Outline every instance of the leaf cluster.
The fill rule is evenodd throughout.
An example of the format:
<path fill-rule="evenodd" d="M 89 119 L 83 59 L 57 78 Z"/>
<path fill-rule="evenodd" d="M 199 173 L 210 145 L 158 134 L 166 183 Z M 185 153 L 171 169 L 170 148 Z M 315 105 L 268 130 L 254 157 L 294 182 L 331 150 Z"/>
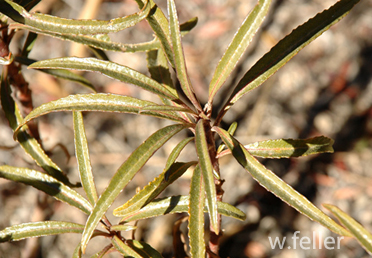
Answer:
<path fill-rule="evenodd" d="M 72 257 L 80 257 L 84 253 L 91 238 L 101 236 L 109 238 L 111 243 L 94 256 L 101 257 L 106 253 L 114 250 L 127 257 L 161 257 L 160 253 L 145 242 L 123 238 L 120 232 L 136 229 L 130 222 L 173 213 L 188 213 L 190 257 L 204 257 L 207 252 L 210 257 L 218 256 L 218 245 L 213 242 L 221 233 L 221 214 L 244 221 L 246 215 L 235 207 L 222 201 L 222 177 L 218 160 L 225 155 L 230 155 L 267 190 L 306 216 L 340 235 L 356 237 L 368 251 L 372 252 L 372 236 L 346 214 L 331 205 L 324 205 L 342 222 L 342 227 L 289 185 L 259 162 L 255 157 L 274 158 L 291 158 L 333 151 L 333 140 L 323 136 L 307 139 L 282 139 L 257 142 L 244 145 L 233 136 L 237 126 L 234 122 L 227 131 L 219 125 L 228 110 L 247 93 L 258 87 L 308 44 L 345 16 L 359 0 L 341 0 L 294 30 L 280 41 L 251 67 L 234 87 L 222 107 L 213 106 L 213 100 L 235 68 L 268 12 L 271 0 L 260 0 L 243 22 L 217 65 L 209 85 L 208 101 L 204 106 L 200 103 L 188 74 L 182 44 L 182 37 L 196 25 L 197 17 L 180 25 L 174 0 L 168 0 L 168 16 L 151 0 L 136 0 L 140 11 L 134 14 L 106 21 L 66 19 L 29 11 L 40 1 L 34 0 L 13 1 L 0 0 L 0 8 L 2 15 L 1 26 L 8 29 L 9 36 L 20 30 L 30 31 L 21 54 L 15 56 L 11 53 L 1 57 L 2 65 L 22 64 L 45 73 L 76 82 L 90 89 L 95 93 L 73 95 L 43 104 L 24 117 L 11 93 L 13 84 L 5 68 L 1 78 L 1 103 L 16 140 L 42 171 L 4 165 L 0 166 L 0 176 L 7 179 L 29 185 L 80 210 L 88 216 L 85 225 L 61 221 L 45 221 L 11 226 L 0 231 L 0 241 L 15 241 L 27 238 L 66 233 L 80 233 L 82 237 Z M 157 130 L 132 152 L 115 173 L 104 191 L 97 194 L 84 127 L 83 111 L 116 112 L 150 116 L 170 120 L 173 124 Z M 45 114 L 60 111 L 71 111 L 73 115 L 74 142 L 80 180 L 86 196 L 80 195 L 64 173 L 47 155 L 38 140 L 29 133 L 28 122 Z M 128 201 L 115 209 L 113 214 L 121 219 L 115 226 L 104 216 L 119 194 L 154 154 L 159 149 L 174 136 L 183 130 L 189 130 L 194 135 L 179 142 L 170 154 L 161 174 L 139 191 Z M 94 50 L 95 58 L 65 57 L 38 61 L 27 58 L 38 34 L 83 44 Z M 98 93 L 91 82 L 68 70 L 78 70 L 100 73 L 117 80 L 135 85 L 158 96 L 161 104 L 128 96 Z M 135 44 L 113 43 L 107 34 L 128 28 L 146 19 L 155 34 L 152 41 Z M 104 51 L 135 52 L 146 52 L 150 76 L 109 60 Z M 192 172 L 189 195 L 158 198 L 159 194 L 191 168 Z M 179 156 L 186 145 L 195 144 L 197 159 L 186 162 L 177 162 Z M 205 244 L 205 213 L 209 214 L 210 238 L 209 243 Z M 219 109 L 216 118 L 212 117 L 212 109 Z M 105 230 L 97 230 L 98 223 L 102 225 Z M 216 147 L 217 138 L 223 143 Z M 6 17 L 15 21 L 10 23 Z"/>

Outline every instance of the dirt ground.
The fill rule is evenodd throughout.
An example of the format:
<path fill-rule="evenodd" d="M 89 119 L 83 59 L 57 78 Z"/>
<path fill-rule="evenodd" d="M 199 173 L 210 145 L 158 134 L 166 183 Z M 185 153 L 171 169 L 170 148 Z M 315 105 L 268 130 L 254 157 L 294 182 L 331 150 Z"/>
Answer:
<path fill-rule="evenodd" d="M 348 16 L 309 45 L 260 87 L 246 96 L 230 110 L 222 123 L 226 128 L 234 121 L 238 122 L 237 138 L 245 144 L 265 139 L 290 138 L 308 138 L 323 134 L 335 140 L 335 153 L 312 156 L 295 159 L 260 160 L 270 169 L 323 210 L 321 203 L 334 204 L 352 216 L 372 232 L 372 30 L 372 1 L 361 1 Z M 225 191 L 224 201 L 236 206 L 247 214 L 247 219 L 243 222 L 224 217 L 220 256 L 235 258 L 333 257 L 342 258 L 369 256 L 354 239 L 347 238 L 341 239 L 341 246 L 331 249 L 316 245 L 306 249 L 293 246 L 292 237 L 297 230 L 299 237 L 309 237 L 312 242 L 329 237 L 338 238 L 333 233 L 294 210 L 257 184 L 230 156 L 221 159 L 221 175 L 226 181 L 223 187 Z M 182 23 L 195 16 L 199 18 L 197 27 L 182 40 L 189 74 L 196 93 L 202 102 L 206 103 L 209 82 L 218 62 L 237 29 L 257 1 L 209 0 L 176 1 L 180 19 Z M 107 113 L 85 113 L 84 118 L 94 175 L 99 193 L 103 191 L 114 173 L 130 153 L 152 133 L 168 122 L 150 117 Z M 273 0 L 271 11 L 235 71 L 217 98 L 215 109 L 223 104 L 222 97 L 257 60 L 282 38 L 311 17 L 334 4 L 335 0 Z M 31 221 L 48 220 L 65 220 L 84 224 L 86 216 L 77 210 L 52 200 L 33 188 L 0 179 L 0 228 Z M 79 181 L 74 150 L 71 112 L 58 112 L 41 117 L 38 121 L 41 138 L 52 159 L 68 174 L 72 182 Z M 0 258 L 17 257 L 48 257 L 59 258 L 70 257 L 79 240 L 79 235 L 67 234 L 11 243 L 0 244 Z M 32 91 L 34 106 L 72 94 L 91 92 L 84 87 L 24 68 L 24 73 Z M 170 215 L 139 222 L 135 238 L 147 241 L 166 257 L 172 257 L 172 229 L 175 222 L 184 215 Z M 177 142 L 175 138 L 154 156 L 121 194 L 108 213 L 108 218 L 114 222 L 120 221 L 112 215 L 112 210 L 130 198 L 138 187 L 143 187 L 162 171 L 168 154 Z M 29 57 L 39 60 L 72 55 L 91 56 L 91 52 L 74 44 L 40 35 Z M 99 91 L 127 95 L 157 102 L 153 95 L 132 86 L 94 73 L 82 73 Z M 135 0 L 96 1 L 92 1 L 87 13 L 98 19 L 109 19 L 134 13 L 138 10 Z M 85 0 L 44 0 L 32 10 L 68 18 L 82 18 Z M 152 38 L 151 27 L 145 21 L 123 32 L 110 35 L 112 40 L 125 43 L 145 42 Z M 36 168 L 32 161 L 20 147 L 0 150 L 0 164 Z M 147 74 L 145 54 L 111 53 L 107 54 L 111 60 L 128 66 Z M 0 145 L 10 147 L 16 145 L 4 114 L 0 110 Z M 164 196 L 188 194 L 190 174 L 186 174 L 165 192 Z M 87 246 L 91 255 L 107 244 L 104 240 L 95 240 Z M 180 161 L 187 161 L 196 156 L 194 146 L 189 146 L 180 157 Z M 18 53 L 26 34 L 20 32 L 11 47 L 14 53 Z M 269 241 L 275 237 L 288 239 L 284 248 L 272 248 Z M 166 13 L 166 0 L 154 0 L 163 8 Z M 67 149 L 67 157 L 61 145 Z M 115 253 L 108 257 L 119 257 Z M 186 135 L 178 135 L 179 140 Z"/>

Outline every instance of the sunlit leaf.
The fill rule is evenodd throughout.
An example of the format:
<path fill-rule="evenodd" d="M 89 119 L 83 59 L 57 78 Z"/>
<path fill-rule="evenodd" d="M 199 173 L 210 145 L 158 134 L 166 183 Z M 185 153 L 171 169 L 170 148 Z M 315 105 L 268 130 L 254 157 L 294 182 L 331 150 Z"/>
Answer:
<path fill-rule="evenodd" d="M 346 213 L 341 210 L 337 207 L 333 205 L 327 204 L 321 204 L 330 211 L 331 211 L 333 215 L 337 217 L 337 218 L 343 226 L 353 234 L 354 236 L 366 250 L 371 256 L 372 254 L 372 234 L 366 230 L 363 226 L 356 221 Z"/>
<path fill-rule="evenodd" d="M 67 70 L 57 69 L 39 69 L 39 71 L 49 74 L 58 78 L 65 79 L 74 82 L 78 83 L 90 89 L 94 92 L 96 92 L 96 90 L 89 80 L 88 80 L 82 76 Z M 35 60 L 20 56 L 16 56 L 14 60 L 24 65 L 30 65 L 33 63 L 38 62 Z"/>
<path fill-rule="evenodd" d="M 18 22 L 44 31 L 50 31 L 54 33 L 67 34 L 104 34 L 121 31 L 136 24 L 145 18 L 150 13 L 150 5 L 147 1 L 144 7 L 140 12 L 130 15 L 106 21 L 98 20 L 84 20 L 66 19 L 49 15 L 38 13 L 29 13 L 21 6 L 9 0 L 4 0 L 7 4 L 4 3 L 0 6 L 4 8 L 3 13 Z M 13 15 L 9 14 L 11 8 L 12 8 L 11 12 L 17 12 L 22 18 L 17 15 Z"/>
<path fill-rule="evenodd" d="M 270 3 L 271 5 L 271 0 L 260 0 L 255 7 L 246 18 L 239 29 L 236 33 L 233 39 L 219 63 L 215 71 L 209 86 L 209 98 L 208 103 L 211 109 L 214 96 L 221 87 L 233 70 L 244 53 L 256 32 L 261 25 L 269 9 Z"/>
<path fill-rule="evenodd" d="M 96 202 L 98 198 L 96 188 L 94 182 L 90 160 L 88 145 L 86 137 L 82 113 L 80 112 L 73 112 L 73 117 L 75 144 L 75 149 L 79 172 L 81 182 L 85 192 L 87 195 L 88 199 L 93 206 Z"/>
<path fill-rule="evenodd" d="M 154 50 L 161 48 L 161 45 L 159 41 L 155 39 L 148 42 L 139 43 L 133 44 L 125 44 L 111 41 L 110 39 L 102 36 L 102 34 L 92 35 L 82 35 L 62 34 L 54 33 L 51 31 L 45 31 L 41 30 L 22 24 L 11 24 L 10 27 L 14 29 L 19 29 L 28 30 L 38 34 L 49 36 L 63 40 L 66 40 L 94 47 L 98 49 L 110 51 L 123 52 L 140 52 Z"/>
<path fill-rule="evenodd" d="M 189 222 L 188 226 L 189 230 L 190 249 L 191 257 L 205 257 L 205 252 L 204 229 L 204 213 L 205 197 L 205 193 L 204 184 L 199 165 L 194 170 L 191 182 L 190 188 L 189 211 L 188 209 L 189 217 Z"/>
<path fill-rule="evenodd" d="M 133 212 L 122 217 L 121 222 L 125 223 L 138 220 L 169 214 L 188 212 L 189 206 L 189 196 L 173 196 L 169 197 L 156 199 L 145 206 L 139 210 Z M 246 215 L 241 211 L 235 207 L 227 203 L 221 202 L 217 202 L 217 209 L 219 214 L 237 219 L 243 221 L 246 219 Z M 207 208 L 205 203 L 204 208 L 204 213 L 208 212 Z"/>
<path fill-rule="evenodd" d="M 2 165 L 4 166 L 0 166 L 0 177 L 17 182 L 32 186 L 37 189 L 42 191 L 51 196 L 55 198 L 79 209 L 85 213 L 89 215 L 92 210 L 92 206 L 87 200 L 74 190 L 52 177 L 46 174 L 42 173 L 38 171 L 25 168 L 14 167 L 6 165 Z"/>
<path fill-rule="evenodd" d="M 301 50 L 312 41 L 321 35 L 325 31 L 342 19 L 360 0 L 341 0 L 327 10 L 323 11 L 294 30 L 277 44 L 256 63 L 243 77 L 233 91 L 226 104 L 216 119 L 216 124 L 217 126 L 227 111 L 235 102 L 248 92 L 259 86 L 278 70 Z"/>
<path fill-rule="evenodd" d="M 126 96 L 112 94 L 99 93 L 95 94 L 83 94 L 73 95 L 43 104 L 32 111 L 29 114 L 18 126 L 16 132 L 25 124 L 33 119 L 51 112 L 64 111 L 91 111 L 114 112 L 141 114 L 164 118 L 181 122 L 185 122 L 175 115 L 170 111 L 149 111 L 141 110 L 149 106 L 156 106 L 157 104 L 152 102 L 140 100 L 138 99 Z"/>
<path fill-rule="evenodd" d="M 86 58 L 68 57 L 63 58 L 58 58 L 45 60 L 34 63 L 28 67 L 30 68 L 41 69 L 71 69 L 98 72 L 115 79 L 128 83 L 133 84 L 151 92 L 169 99 L 174 101 L 178 100 L 176 92 L 172 92 L 165 88 L 160 84 L 154 80 L 130 68 L 113 62 L 101 60 L 94 58 Z"/>
<path fill-rule="evenodd" d="M 203 124 L 204 120 L 200 119 L 197 124 L 195 130 L 195 141 L 197 153 L 198 154 L 200 167 L 205 185 L 207 204 L 211 224 L 217 235 L 219 232 L 219 227 L 217 209 L 217 202 L 216 189 L 213 172 L 213 167 L 209 153 L 208 145 L 207 143 L 205 129 Z"/>
<path fill-rule="evenodd" d="M 190 162 L 188 163 L 175 163 L 166 171 L 165 171 L 146 186 L 123 205 L 115 209 L 113 215 L 121 217 L 128 213 L 138 210 L 154 199 L 167 187 L 171 184 L 177 179 L 184 174 L 189 167 L 195 164 L 195 162 Z M 165 174 L 169 172 L 169 177 L 167 181 L 165 179 Z"/>
<path fill-rule="evenodd" d="M 150 13 L 146 18 L 155 34 L 160 41 L 161 42 L 161 46 L 163 49 L 172 67 L 175 67 L 175 65 L 171 43 L 169 29 L 169 23 L 167 19 L 162 11 L 153 1 L 154 0 L 149 0 L 149 1 L 151 5 L 151 9 Z M 140 8 L 144 8 L 143 7 L 146 2 L 146 0 L 136 0 L 136 1 Z"/>
<path fill-rule="evenodd" d="M 324 153 L 333 153 L 333 149 L 332 146 L 334 141 L 328 137 L 320 136 L 316 137 L 307 139 L 283 139 L 262 141 L 249 144 L 244 146 L 247 151 L 254 156 L 262 157 L 267 158 L 285 158 L 306 156 L 315 154 Z M 220 153 L 219 157 L 226 155 L 231 153 L 229 149 Z"/>
<path fill-rule="evenodd" d="M 37 140 L 28 134 L 27 131 L 28 128 L 26 124 L 19 131 L 16 139 L 27 154 L 42 168 L 50 175 L 60 181 L 69 186 L 73 186 L 63 172 L 45 153 L 43 149 L 37 141 Z M 23 122 L 23 119 L 21 113 L 13 99 L 11 95 L 11 90 L 7 80 L 6 81 L 2 75 L 1 86 L 1 103 L 7 119 L 11 128 L 14 130 Z"/>
<path fill-rule="evenodd" d="M 42 221 L 40 222 L 33 222 L 16 225 L 8 227 L 0 231 L 0 243 L 10 241 L 17 241 L 28 238 L 62 234 L 67 233 L 77 233 L 81 234 L 84 229 L 84 225 L 69 222 L 55 221 Z M 106 233 L 95 229 L 94 236 L 100 235 L 105 236 L 109 235 Z"/>
<path fill-rule="evenodd" d="M 267 169 L 259 162 L 233 137 L 224 130 L 215 126 L 214 129 L 220 136 L 226 145 L 231 151 L 236 160 L 251 174 L 253 178 L 269 191 L 294 208 L 311 219 L 318 222 L 339 235 L 350 236 L 350 233 L 334 221 L 303 196 L 271 171 Z"/>
<path fill-rule="evenodd" d="M 173 136 L 186 127 L 185 125 L 171 125 L 159 130 L 153 134 L 132 153 L 120 167 L 112 178 L 109 184 L 98 200 L 92 212 L 87 221 L 81 243 L 82 243 L 82 251 L 84 253 L 89 240 L 95 228 L 104 214 L 111 205 L 115 199 L 133 177 L 145 164 L 156 151 Z"/>
<path fill-rule="evenodd" d="M 73 255 L 72 253 L 72 258 L 80 258 L 82 257 L 81 246 L 80 241 L 79 243 L 74 250 Z"/>
<path fill-rule="evenodd" d="M 170 27 L 170 35 L 174 58 L 176 71 L 177 73 L 177 77 L 180 83 L 182 89 L 185 94 L 194 106 L 196 108 L 200 111 L 201 107 L 199 102 L 196 98 L 195 93 L 187 73 L 183 50 L 182 50 L 180 29 L 175 5 L 174 0 L 168 0 L 169 25 Z"/>

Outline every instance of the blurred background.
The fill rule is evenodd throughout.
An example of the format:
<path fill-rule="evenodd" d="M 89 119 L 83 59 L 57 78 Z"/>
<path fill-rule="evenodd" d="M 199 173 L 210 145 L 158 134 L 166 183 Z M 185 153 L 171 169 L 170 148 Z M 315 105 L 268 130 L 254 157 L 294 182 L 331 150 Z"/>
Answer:
<path fill-rule="evenodd" d="M 289 138 L 307 138 L 324 135 L 335 140 L 335 153 L 292 159 L 260 160 L 269 168 L 322 209 L 321 203 L 334 204 L 352 216 L 369 230 L 372 231 L 372 53 L 372 1 L 361 1 L 349 15 L 309 45 L 260 87 L 247 95 L 228 112 L 223 123 L 225 129 L 234 121 L 238 122 L 237 138 L 244 144 L 266 139 Z M 256 183 L 229 155 L 220 161 L 225 193 L 224 201 L 236 206 L 247 214 L 247 219 L 243 222 L 224 217 L 220 256 L 233 258 L 331 257 L 344 258 L 369 256 L 354 239 L 344 238 L 339 249 L 328 250 L 321 246 L 307 250 L 294 249 L 290 239 L 295 231 L 300 231 L 299 237 L 313 237 L 314 231 L 318 239 L 336 235 L 291 208 Z M 209 0 L 176 1 L 181 24 L 196 15 L 199 19 L 198 26 L 182 39 L 189 75 L 200 101 L 206 103 L 209 82 L 217 64 L 239 26 L 257 1 Z M 84 114 L 93 170 L 98 191 L 102 192 L 117 169 L 131 152 L 151 134 L 168 122 L 150 117 L 121 114 L 91 112 Z M 311 17 L 334 4 L 335 0 L 274 0 L 268 16 L 238 66 L 217 97 L 214 109 L 218 110 L 229 90 L 257 60 L 282 38 Z M 86 216 L 77 210 L 47 197 L 33 188 L 0 179 L 0 228 L 31 221 L 60 220 L 85 223 Z M 79 180 L 74 152 L 72 114 L 68 112 L 57 112 L 37 119 L 43 144 L 53 160 L 68 174 L 73 183 Z M 44 0 L 32 10 L 67 18 L 93 18 L 106 20 L 131 14 L 139 10 L 134 0 Z M 79 235 L 68 234 L 11 243 L 0 244 L 0 257 L 51 257 L 55 258 L 70 257 L 79 240 Z M 72 94 L 89 93 L 88 89 L 73 83 L 57 79 L 40 72 L 29 70 L 23 70 L 33 95 L 34 106 Z M 174 223 L 186 214 L 178 214 L 138 222 L 135 238 L 147 241 L 166 257 L 172 257 L 172 230 Z M 144 186 L 163 170 L 166 158 L 176 143 L 176 138 L 165 145 L 133 179 L 108 212 L 108 218 L 114 223 L 120 220 L 112 216 L 112 210 L 130 198 L 138 187 Z M 40 35 L 29 57 L 39 60 L 67 56 L 92 56 L 88 49 L 68 42 Z M 14 141 L 4 113 L 0 110 L 0 164 L 36 168 L 33 162 L 24 152 Z M 101 92 L 121 94 L 158 102 L 152 94 L 130 85 L 94 73 L 82 73 Z M 110 36 L 113 41 L 128 43 L 144 42 L 152 39 L 153 34 L 147 22 L 143 21 L 134 27 Z M 145 53 L 111 53 L 107 54 L 111 60 L 148 74 Z M 163 196 L 188 195 L 190 172 L 186 174 L 164 192 Z M 110 242 L 101 238 L 92 241 L 88 246 L 89 254 L 93 254 Z M 11 47 L 13 54 L 19 52 L 27 34 L 19 31 Z M 271 247 L 269 237 L 289 238 L 283 250 Z M 180 157 L 179 161 L 187 161 L 196 156 L 194 146 L 190 145 Z M 166 0 L 154 0 L 159 5 L 166 14 Z M 115 253 L 108 257 L 119 257 Z"/>

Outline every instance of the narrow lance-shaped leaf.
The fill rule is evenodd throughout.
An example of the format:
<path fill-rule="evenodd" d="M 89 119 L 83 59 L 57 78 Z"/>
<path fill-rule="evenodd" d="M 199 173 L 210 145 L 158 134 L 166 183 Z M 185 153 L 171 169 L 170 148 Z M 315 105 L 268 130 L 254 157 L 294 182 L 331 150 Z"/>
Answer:
<path fill-rule="evenodd" d="M 9 16 L 8 9 L 13 8 L 12 12 L 17 12 L 22 18 L 17 15 L 10 15 L 11 18 L 20 23 L 45 31 L 50 31 L 54 33 L 67 34 L 90 34 L 88 35 L 97 34 L 104 34 L 121 31 L 136 24 L 145 18 L 149 14 L 151 7 L 147 1 L 144 7 L 140 12 L 130 15 L 106 21 L 98 20 L 83 20 L 67 19 L 44 14 L 38 13 L 29 13 L 21 6 L 9 0 L 3 0 L 9 5 L 1 4 L 6 8 L 4 14 Z"/>
<path fill-rule="evenodd" d="M 214 129 L 220 136 L 232 153 L 235 158 L 253 177 L 257 181 L 266 189 L 297 210 L 311 219 L 316 221 L 339 235 L 350 236 L 350 233 L 334 221 L 303 196 L 271 171 L 267 169 L 259 162 L 233 137 L 224 130 L 215 126 Z"/>
<path fill-rule="evenodd" d="M 138 258 L 162 258 L 161 254 L 159 253 L 149 245 L 146 243 L 140 241 L 134 240 L 126 240 L 125 243 L 118 237 L 114 236 L 111 241 L 113 245 L 116 249 L 118 251 L 125 257 Z"/>
<path fill-rule="evenodd" d="M 28 30 L 38 34 L 49 36 L 62 40 L 66 40 L 82 44 L 103 50 L 121 52 L 131 52 L 129 53 L 148 51 L 157 49 L 161 48 L 160 42 L 156 39 L 147 42 L 132 44 L 125 44 L 111 41 L 108 35 L 104 34 L 90 35 L 83 35 L 61 34 L 54 33 L 51 31 L 45 31 L 32 27 L 22 24 L 11 24 L 9 28 L 15 29 L 19 29 Z"/>
<path fill-rule="evenodd" d="M 155 4 L 153 0 L 149 0 L 149 1 L 151 5 L 151 9 L 150 13 L 146 18 L 155 34 L 160 41 L 161 42 L 161 46 L 163 49 L 172 67 L 175 67 L 175 65 L 171 43 L 169 29 L 169 23 L 167 19 L 161 9 Z M 136 0 L 136 1 L 140 8 L 144 8 L 143 7 L 146 2 L 146 0 Z"/>
<path fill-rule="evenodd" d="M 67 70 L 57 69 L 39 69 L 39 71 L 49 74 L 58 78 L 65 79 L 74 82 L 78 83 L 90 89 L 94 92 L 96 92 L 96 90 L 92 84 L 85 78 L 84 77 L 72 72 Z M 35 60 L 20 56 L 16 56 L 14 60 L 24 65 L 30 65 L 33 63 L 38 62 Z"/>
<path fill-rule="evenodd" d="M 200 119 L 197 124 L 195 130 L 195 137 L 196 149 L 199 160 L 200 167 L 205 185 L 206 196 L 208 209 L 210 218 L 210 222 L 216 234 L 219 234 L 220 226 L 218 222 L 217 205 L 216 187 L 215 185 L 213 171 L 213 167 L 209 153 L 209 149 L 208 147 L 204 125 L 204 120 Z"/>
<path fill-rule="evenodd" d="M 346 213 L 341 210 L 337 207 L 333 205 L 328 204 L 324 204 L 322 205 L 330 211 L 331 211 L 334 216 L 336 216 L 343 226 L 353 234 L 354 236 L 370 255 L 372 255 L 372 234 L 366 230 L 363 226 L 356 221 Z"/>
<path fill-rule="evenodd" d="M 229 108 L 239 99 L 248 92 L 259 86 L 278 70 L 301 50 L 312 41 L 321 35 L 325 31 L 329 29 L 333 25 L 342 19 L 360 0 L 341 0 L 327 10 L 323 11 L 294 30 L 277 44 L 267 53 L 245 74 L 236 87 L 218 116 L 215 123 L 217 126 Z"/>
<path fill-rule="evenodd" d="M 133 177 L 145 164 L 156 151 L 158 149 L 172 137 L 187 126 L 183 125 L 171 125 L 159 130 L 153 134 L 133 152 L 117 171 L 111 180 L 108 186 L 98 200 L 92 212 L 87 221 L 85 230 L 84 231 L 81 242 L 82 243 L 81 247 L 83 252 L 84 253 L 89 240 L 95 228 L 104 214 L 111 205 L 115 199 Z"/>
<path fill-rule="evenodd" d="M 316 137 L 307 139 L 287 139 L 269 140 L 252 143 L 244 146 L 247 151 L 254 156 L 262 157 L 267 158 L 285 158 L 306 156 L 315 154 L 324 153 L 332 153 L 333 151 L 332 145 L 334 141 L 328 137 L 320 136 Z M 219 158 L 225 155 L 231 153 L 229 149 L 220 153 Z"/>
<path fill-rule="evenodd" d="M 219 63 L 215 71 L 209 86 L 209 98 L 208 103 L 211 109 L 214 97 L 217 92 L 221 87 L 233 70 L 244 53 L 256 32 L 261 25 L 269 9 L 270 3 L 271 5 L 271 0 L 260 0 L 255 7 L 246 18 L 241 26 L 235 35 L 233 39 Z"/>
<path fill-rule="evenodd" d="M 200 166 L 197 165 L 193 173 L 191 181 L 190 189 L 189 210 L 188 209 L 189 217 L 189 222 L 188 226 L 189 230 L 190 249 L 191 257 L 205 257 L 205 252 L 204 229 L 204 214 L 205 196 L 205 192 L 203 178 L 200 170 Z"/>
<path fill-rule="evenodd" d="M 28 126 L 24 126 L 20 129 L 16 139 L 27 154 L 42 168 L 50 175 L 60 181 L 67 185 L 72 186 L 68 179 L 61 169 L 46 155 L 43 149 L 37 141 L 37 140 L 27 133 Z M 21 113 L 13 99 L 11 95 L 11 90 L 8 81 L 4 79 L 4 76 L 2 76 L 1 85 L 1 103 L 7 119 L 11 128 L 15 131 L 18 126 L 23 123 L 23 119 Z"/>
<path fill-rule="evenodd" d="M 178 98 L 175 92 L 173 93 L 165 88 L 160 84 L 154 80 L 130 68 L 113 62 L 101 60 L 94 58 L 86 58 L 68 57 L 62 58 L 50 59 L 37 62 L 29 66 L 29 68 L 42 69 L 71 69 L 88 71 L 97 72 L 101 73 L 109 77 L 128 83 L 133 84 L 144 89 L 156 94 L 177 102 Z"/>
<path fill-rule="evenodd" d="M 168 0 L 169 25 L 170 30 L 170 34 L 175 64 L 176 71 L 177 73 L 177 77 L 181 85 L 181 87 L 186 96 L 191 102 L 195 106 L 193 107 L 197 108 L 200 112 L 202 109 L 199 102 L 196 98 L 195 93 L 187 73 L 183 50 L 182 51 L 181 38 L 179 24 L 175 5 L 174 0 Z"/>
<path fill-rule="evenodd" d="M 121 220 L 122 223 L 127 223 L 133 221 L 155 217 L 170 214 L 188 212 L 189 206 L 189 196 L 173 196 L 169 197 L 156 199 L 145 206 L 139 210 L 130 213 L 125 215 Z M 237 219 L 243 221 L 246 219 L 246 215 L 242 211 L 231 205 L 227 203 L 221 202 L 217 202 L 217 209 L 219 214 Z M 204 213 L 208 212 L 206 202 L 204 205 Z"/>
<path fill-rule="evenodd" d="M 33 119 L 51 112 L 64 111 L 90 111 L 113 112 L 131 113 L 149 115 L 157 117 L 164 118 L 180 122 L 186 122 L 169 111 L 142 111 L 142 108 L 146 108 L 148 106 L 156 106 L 156 103 L 141 100 L 126 96 L 110 94 L 99 93 L 95 94 L 86 94 L 70 95 L 70 96 L 46 103 L 34 109 L 19 125 L 15 133 L 25 124 Z"/>
<path fill-rule="evenodd" d="M 186 145 L 194 139 L 194 137 L 190 137 L 185 139 L 184 139 L 176 145 L 169 155 L 164 169 L 163 171 L 166 171 L 173 165 L 183 149 L 184 149 Z M 166 173 L 165 178 L 165 180 L 168 180 L 169 176 L 169 173 Z"/>
<path fill-rule="evenodd" d="M 175 163 L 166 171 L 165 171 L 146 186 L 123 205 L 115 209 L 113 214 L 116 216 L 125 216 L 125 214 L 138 210 L 154 199 L 167 187 L 184 174 L 189 167 L 195 164 L 195 162 L 190 162 L 186 163 Z M 165 173 L 169 173 L 168 181 L 165 180 Z"/>
<path fill-rule="evenodd" d="M 0 231 L 0 242 L 17 241 L 33 237 L 38 237 L 52 235 L 57 235 L 67 233 L 82 233 L 84 229 L 84 225 L 69 222 L 55 221 L 42 221 L 40 222 L 34 222 L 21 224 L 8 227 Z M 99 230 L 95 230 L 94 236 L 102 235 L 103 236 L 107 236 L 108 234 Z"/>
<path fill-rule="evenodd" d="M 79 243 L 76 247 L 72 255 L 72 258 L 81 258 L 82 256 L 81 248 L 80 248 L 81 246 L 80 241 Z"/>
<path fill-rule="evenodd" d="M 21 168 L 4 165 L 0 167 L 0 177 L 17 182 L 32 186 L 37 189 L 42 191 L 51 196 L 55 198 L 79 209 L 85 213 L 89 215 L 92 210 L 92 206 L 87 200 L 74 190 L 52 177 L 46 174 L 33 170 L 26 168 Z"/>
<path fill-rule="evenodd" d="M 81 182 L 85 192 L 87 195 L 88 199 L 93 206 L 97 202 L 98 197 L 95 185 L 90 161 L 88 145 L 86 137 L 82 113 L 80 112 L 73 112 L 74 135 L 75 139 L 75 149 L 79 172 Z"/>

